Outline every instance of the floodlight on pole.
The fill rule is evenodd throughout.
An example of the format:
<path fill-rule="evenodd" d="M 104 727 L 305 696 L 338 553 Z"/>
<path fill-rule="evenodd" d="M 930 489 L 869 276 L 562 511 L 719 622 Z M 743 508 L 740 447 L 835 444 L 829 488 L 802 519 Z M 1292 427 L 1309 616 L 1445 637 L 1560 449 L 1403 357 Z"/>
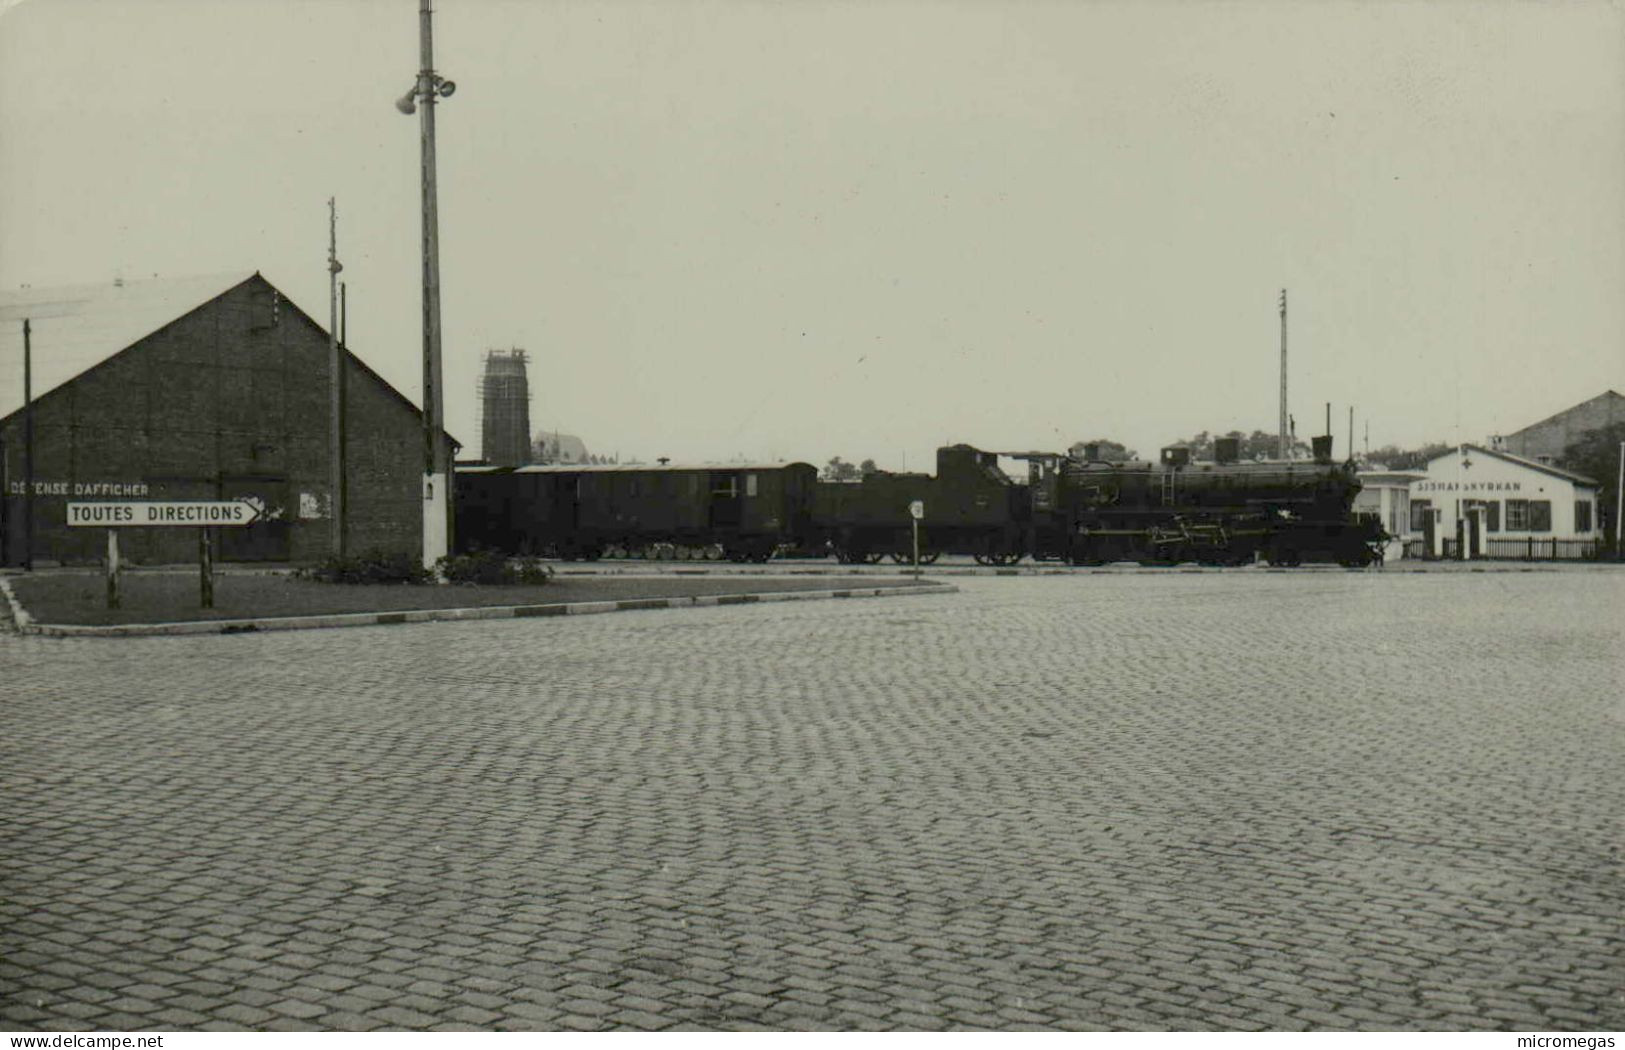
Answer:
<path fill-rule="evenodd" d="M 423 512 L 423 564 L 431 570 L 439 559 L 447 555 L 451 544 L 451 514 L 450 467 L 444 433 L 441 354 L 441 335 L 435 145 L 435 101 L 454 93 L 456 84 L 438 77 L 433 68 L 431 0 L 420 0 L 420 70 L 413 88 L 394 103 L 402 114 L 420 113 L 422 205 L 422 294 L 424 473 L 422 488 Z"/>

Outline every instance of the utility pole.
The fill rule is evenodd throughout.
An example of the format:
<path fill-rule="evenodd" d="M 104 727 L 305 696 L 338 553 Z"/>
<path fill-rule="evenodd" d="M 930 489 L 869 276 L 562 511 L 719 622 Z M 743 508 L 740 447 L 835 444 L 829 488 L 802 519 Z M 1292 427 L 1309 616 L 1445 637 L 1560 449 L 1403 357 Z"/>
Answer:
<path fill-rule="evenodd" d="M 441 353 L 441 326 L 435 143 L 435 109 L 437 98 L 451 96 L 457 85 L 436 75 L 433 62 L 431 0 L 420 0 L 420 70 L 413 88 L 395 104 L 405 115 L 417 112 L 421 103 L 422 277 L 424 474 L 422 490 L 423 508 L 423 564 L 429 569 L 450 550 L 452 513 L 448 451 L 442 436 L 444 432 Z"/>
<path fill-rule="evenodd" d="M 1279 301 L 1280 329 L 1280 373 L 1278 458 L 1286 459 L 1289 451 L 1288 436 L 1288 373 L 1287 310 L 1287 290 L 1282 288 Z"/>
<path fill-rule="evenodd" d="M 328 261 L 330 292 L 329 356 L 330 432 L 330 475 L 331 551 L 336 558 L 345 555 L 345 524 L 346 510 L 344 499 L 345 462 L 342 421 L 343 405 L 343 362 L 339 344 L 337 275 L 343 268 L 336 255 L 336 199 L 329 198 L 330 230 Z"/>
<path fill-rule="evenodd" d="M 338 446 L 340 455 L 339 504 L 346 511 L 344 520 L 346 531 L 348 522 L 347 425 L 348 387 L 347 366 L 348 360 L 347 337 L 347 283 L 340 281 L 339 286 L 339 358 L 342 366 L 338 373 Z M 340 555 L 345 554 L 346 538 L 345 531 L 340 531 Z"/>
<path fill-rule="evenodd" d="M 32 546 L 34 523 L 35 479 L 34 474 L 34 409 L 32 397 L 31 366 L 31 322 L 26 317 L 23 322 L 24 354 L 24 482 L 25 486 L 23 524 L 23 568 L 27 571 L 33 571 Z"/>

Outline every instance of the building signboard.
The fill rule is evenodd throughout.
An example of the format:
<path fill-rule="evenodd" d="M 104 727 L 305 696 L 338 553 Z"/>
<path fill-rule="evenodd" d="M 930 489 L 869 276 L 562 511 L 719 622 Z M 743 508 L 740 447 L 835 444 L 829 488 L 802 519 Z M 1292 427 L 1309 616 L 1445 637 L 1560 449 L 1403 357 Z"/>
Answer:
<path fill-rule="evenodd" d="M 207 526 L 247 526 L 259 517 L 260 507 L 246 500 L 230 501 L 75 502 L 67 504 L 67 525 L 78 527 L 139 527 L 162 526 L 200 527 Z"/>

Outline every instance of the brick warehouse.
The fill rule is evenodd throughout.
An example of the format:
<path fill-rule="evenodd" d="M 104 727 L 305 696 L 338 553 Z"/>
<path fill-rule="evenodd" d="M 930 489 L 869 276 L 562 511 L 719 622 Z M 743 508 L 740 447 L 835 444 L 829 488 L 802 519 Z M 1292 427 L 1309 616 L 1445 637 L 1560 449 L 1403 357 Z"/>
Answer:
<path fill-rule="evenodd" d="M 22 319 L 31 319 L 34 406 L 32 555 L 36 561 L 82 564 L 100 562 L 107 547 L 104 530 L 66 526 L 68 501 L 250 498 L 264 507 L 259 523 L 215 530 L 217 557 L 227 561 L 317 561 L 331 554 L 329 427 L 329 349 L 327 332 L 258 273 L 199 278 L 110 282 L 106 285 L 0 292 L 0 472 L 5 498 L 0 503 L 0 564 L 24 563 L 25 447 Z M 422 417 L 417 407 L 352 354 L 346 354 L 346 549 L 421 554 Z M 124 556 L 137 563 L 183 563 L 197 558 L 196 531 L 188 528 L 123 529 L 119 542 Z"/>

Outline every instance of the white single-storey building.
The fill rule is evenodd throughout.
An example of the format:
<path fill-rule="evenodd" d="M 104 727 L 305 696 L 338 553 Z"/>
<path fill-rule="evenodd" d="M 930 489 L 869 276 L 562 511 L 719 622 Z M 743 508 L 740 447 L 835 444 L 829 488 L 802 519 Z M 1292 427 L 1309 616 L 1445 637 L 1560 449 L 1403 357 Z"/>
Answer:
<path fill-rule="evenodd" d="M 1412 529 L 1411 501 L 1410 491 L 1412 484 L 1425 478 L 1425 474 L 1419 471 L 1387 470 L 1360 470 L 1358 477 L 1361 487 L 1351 508 L 1355 513 L 1375 515 L 1391 538 L 1384 552 L 1385 560 L 1396 560 L 1404 555 L 1406 542 L 1418 537 Z"/>
<path fill-rule="evenodd" d="M 1429 460 L 1425 476 L 1410 484 L 1412 531 L 1425 537 L 1424 547 L 1436 556 L 1510 558 L 1579 558 L 1593 556 L 1602 539 L 1597 482 L 1580 474 L 1499 451 L 1468 444 Z"/>

